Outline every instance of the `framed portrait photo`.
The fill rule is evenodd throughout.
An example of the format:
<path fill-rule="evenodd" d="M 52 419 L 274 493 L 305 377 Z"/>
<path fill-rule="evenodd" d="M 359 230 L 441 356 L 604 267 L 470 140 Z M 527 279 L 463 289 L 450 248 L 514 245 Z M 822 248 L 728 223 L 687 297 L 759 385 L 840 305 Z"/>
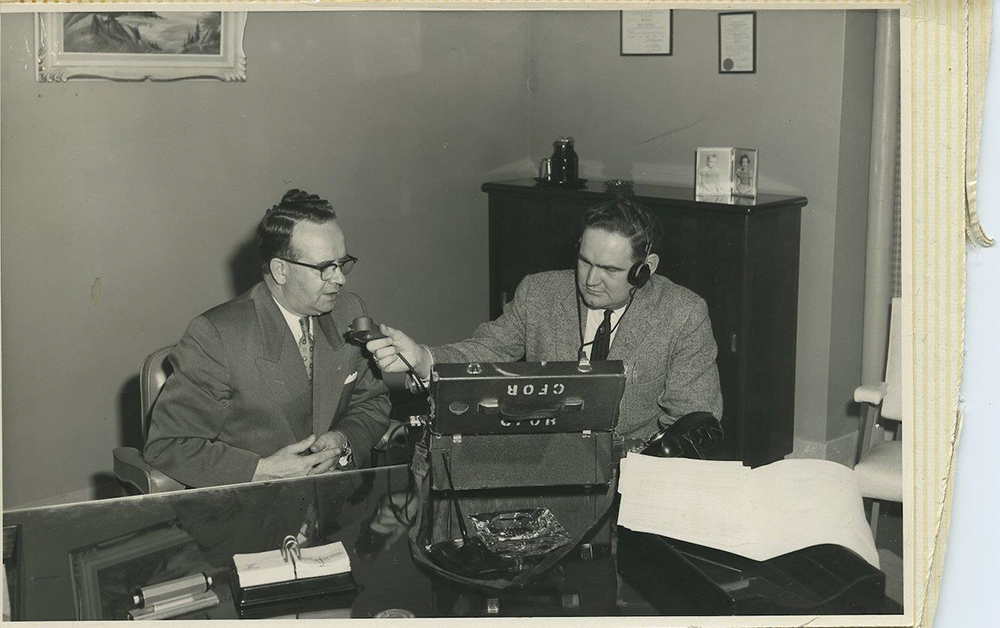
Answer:
<path fill-rule="evenodd" d="M 696 151 L 695 194 L 699 199 L 706 198 L 717 200 L 731 196 L 733 184 L 732 179 L 732 148 L 725 147 L 700 147 Z"/>
<path fill-rule="evenodd" d="M 114 12 L 85 12 L 39 13 L 35 15 L 35 37 L 37 49 L 36 80 L 40 82 L 59 82 L 71 79 L 107 79 L 127 81 L 168 81 L 193 78 L 246 81 L 246 60 L 243 48 L 243 35 L 247 17 L 247 12 L 192 12 L 118 11 Z"/>
<path fill-rule="evenodd" d="M 718 18 L 719 44 L 719 60 L 718 73 L 723 74 L 756 73 L 756 12 L 749 12 L 735 12 L 719 13 Z"/>
<path fill-rule="evenodd" d="M 758 151 L 754 149 L 734 148 L 733 177 L 733 194 L 742 197 L 756 197 L 757 191 Z"/>
<path fill-rule="evenodd" d="M 620 11 L 620 18 L 621 56 L 672 55 L 672 10 L 640 10 L 638 11 Z"/>

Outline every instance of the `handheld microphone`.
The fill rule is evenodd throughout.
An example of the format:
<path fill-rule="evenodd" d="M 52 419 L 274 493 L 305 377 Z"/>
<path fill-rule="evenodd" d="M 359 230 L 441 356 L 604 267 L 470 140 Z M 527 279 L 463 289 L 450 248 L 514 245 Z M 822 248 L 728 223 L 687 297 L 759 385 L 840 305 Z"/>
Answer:
<path fill-rule="evenodd" d="M 367 344 L 367 342 L 385 337 L 374 322 L 372 318 L 368 317 L 359 317 L 354 319 L 353 323 L 348 329 L 348 335 L 351 341 L 358 344 Z"/>
<path fill-rule="evenodd" d="M 370 317 L 356 317 L 348 329 L 347 337 L 354 343 L 364 345 L 371 341 L 386 337 Z M 396 356 L 403 362 L 413 379 L 424 394 L 429 394 L 428 390 L 414 368 L 404 356 L 397 350 Z"/>

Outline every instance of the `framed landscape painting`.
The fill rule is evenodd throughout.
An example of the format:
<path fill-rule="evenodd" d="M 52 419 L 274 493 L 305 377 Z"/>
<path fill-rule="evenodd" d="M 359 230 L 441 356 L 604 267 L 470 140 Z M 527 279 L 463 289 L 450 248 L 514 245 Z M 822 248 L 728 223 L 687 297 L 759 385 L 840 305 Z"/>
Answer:
<path fill-rule="evenodd" d="M 36 14 L 35 32 L 38 51 L 36 77 L 39 82 L 55 82 L 79 78 L 142 81 L 165 81 L 194 78 L 246 81 L 246 63 L 242 40 L 247 17 L 247 12 L 143 12 L 85 12 Z"/>

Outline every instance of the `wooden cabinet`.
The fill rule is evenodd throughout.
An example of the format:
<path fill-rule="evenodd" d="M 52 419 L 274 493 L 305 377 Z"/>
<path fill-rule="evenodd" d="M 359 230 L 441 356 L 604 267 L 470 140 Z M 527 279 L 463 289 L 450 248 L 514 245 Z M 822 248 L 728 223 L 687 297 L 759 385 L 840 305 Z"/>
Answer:
<path fill-rule="evenodd" d="M 663 225 L 663 238 L 654 250 L 660 257 L 659 273 L 699 294 L 707 303 L 719 352 L 717 360 L 724 402 L 723 422 L 728 457 L 756 466 L 781 459 L 792 450 L 794 403 L 800 225 L 800 210 L 808 201 L 803 197 L 760 195 L 754 200 L 742 199 L 732 204 L 697 202 L 691 188 L 635 185 L 635 193 Z M 581 189 L 542 187 L 530 179 L 483 184 L 482 189 L 489 194 L 490 314 L 496 318 L 525 275 L 539 271 L 572 268 L 575 263 L 581 216 L 584 209 L 607 198 L 602 182 L 590 182 Z"/>

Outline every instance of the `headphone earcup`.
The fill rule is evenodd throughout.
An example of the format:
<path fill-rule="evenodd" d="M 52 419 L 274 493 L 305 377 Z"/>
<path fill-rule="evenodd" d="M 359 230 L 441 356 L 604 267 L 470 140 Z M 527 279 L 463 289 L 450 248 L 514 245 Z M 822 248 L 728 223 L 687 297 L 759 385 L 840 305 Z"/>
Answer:
<path fill-rule="evenodd" d="M 637 288 L 642 288 L 648 281 L 651 274 L 649 265 L 645 261 L 634 264 L 631 268 L 628 273 L 627 279 L 629 283 Z"/>

